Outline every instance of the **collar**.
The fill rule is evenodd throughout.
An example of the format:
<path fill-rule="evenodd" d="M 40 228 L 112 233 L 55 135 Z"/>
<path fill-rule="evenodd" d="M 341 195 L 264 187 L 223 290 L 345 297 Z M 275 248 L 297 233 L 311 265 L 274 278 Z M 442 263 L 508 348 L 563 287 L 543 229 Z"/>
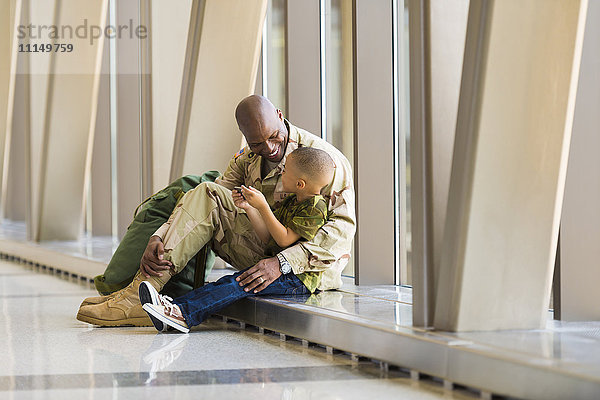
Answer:
<path fill-rule="evenodd" d="M 283 158 L 277 166 L 283 168 L 288 155 L 292 152 L 297 149 L 300 137 L 298 130 L 295 126 L 291 124 L 288 120 L 284 119 L 284 123 L 288 130 L 288 142 Z"/>

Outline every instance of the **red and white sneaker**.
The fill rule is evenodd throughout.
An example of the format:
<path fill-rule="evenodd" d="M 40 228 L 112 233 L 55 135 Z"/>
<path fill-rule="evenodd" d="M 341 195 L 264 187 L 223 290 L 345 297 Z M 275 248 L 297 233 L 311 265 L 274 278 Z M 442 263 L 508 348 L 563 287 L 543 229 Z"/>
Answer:
<path fill-rule="evenodd" d="M 140 302 L 142 306 L 148 303 L 158 306 L 164 306 L 167 304 L 172 304 L 172 298 L 168 296 L 159 294 L 149 281 L 143 281 L 140 285 L 138 291 Z M 162 321 L 155 319 L 151 317 L 154 327 L 160 332 L 164 332 L 168 330 L 168 325 L 163 324 Z"/>
<path fill-rule="evenodd" d="M 183 333 L 188 333 L 190 329 L 182 316 L 178 306 L 169 302 L 168 304 L 162 305 L 155 305 L 151 303 L 147 303 L 143 305 L 143 309 L 147 312 L 151 319 L 156 324 L 155 320 L 160 321 L 163 325 L 172 327 Z"/>

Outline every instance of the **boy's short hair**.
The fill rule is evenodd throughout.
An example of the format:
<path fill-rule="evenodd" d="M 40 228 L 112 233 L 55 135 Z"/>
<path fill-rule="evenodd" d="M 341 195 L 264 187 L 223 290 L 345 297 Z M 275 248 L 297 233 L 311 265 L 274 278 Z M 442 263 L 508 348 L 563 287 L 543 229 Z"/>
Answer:
<path fill-rule="evenodd" d="M 290 153 L 288 157 L 292 157 L 293 161 L 303 175 L 304 174 L 308 179 L 315 181 L 321 180 L 325 177 L 329 177 L 331 179 L 335 165 L 333 160 L 329 154 L 323 150 L 310 147 L 300 147 Z"/>

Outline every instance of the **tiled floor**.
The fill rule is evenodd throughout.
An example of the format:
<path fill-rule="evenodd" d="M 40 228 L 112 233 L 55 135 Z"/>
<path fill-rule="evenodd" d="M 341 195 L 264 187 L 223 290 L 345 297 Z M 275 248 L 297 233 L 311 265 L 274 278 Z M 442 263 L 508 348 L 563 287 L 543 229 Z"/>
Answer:
<path fill-rule="evenodd" d="M 386 372 L 370 361 L 352 362 L 348 356 L 327 354 L 323 348 L 316 346 L 305 348 L 297 341 L 281 342 L 278 335 L 264 334 L 215 319 L 186 335 L 176 334 L 157 334 L 153 328 L 96 328 L 77 321 L 74 317 L 81 299 L 95 293 L 87 287 L 50 275 L 36 273 L 16 264 L 0 262 L 0 331 L 3 339 L 0 343 L 0 399 L 65 399 L 69 398 L 110 399 L 148 398 L 154 394 L 160 398 L 229 399 L 251 398 L 270 399 L 359 399 L 384 398 L 427 399 L 463 399 L 475 397 L 469 392 L 447 391 L 437 382 L 411 380 L 405 372 L 394 370 Z"/>
<path fill-rule="evenodd" d="M 26 223 L 22 221 L 13 221 L 4 219 L 0 221 L 0 240 L 5 239 L 20 243 L 27 243 L 31 245 L 65 254 L 92 260 L 108 263 L 119 244 L 118 240 L 108 236 L 84 236 L 79 240 L 53 241 L 46 241 L 38 243 L 27 241 Z"/>
<path fill-rule="evenodd" d="M 91 328 L 75 320 L 74 316 L 81 298 L 95 293 L 88 288 L 48 275 L 39 274 L 18 265 L 0 262 L 1 332 L 6 341 L 0 341 L 0 399 L 8 390 L 12 398 L 27 398 L 41 390 L 40 398 L 52 397 L 63 398 L 65 389 L 76 397 L 104 398 L 142 396 L 150 387 L 158 393 L 228 397 L 245 393 L 278 398 L 307 398 L 313 396 L 337 398 L 358 398 L 381 392 L 380 397 L 435 398 L 459 398 L 473 394 L 459 391 L 444 391 L 439 383 L 428 381 L 412 381 L 403 373 L 394 370 L 386 377 L 370 362 L 355 364 L 346 356 L 330 358 L 320 346 L 305 349 L 296 341 L 280 342 L 277 335 L 261 335 L 252 330 L 241 330 L 235 325 L 212 321 L 183 339 L 177 335 L 157 335 L 150 329 L 121 328 L 109 329 Z M 425 360 L 427 365 L 420 371 L 476 387 L 503 380 L 494 391 L 504 394 L 506 386 L 515 389 L 507 393 L 535 393 L 535 398 L 561 398 L 573 388 L 581 388 L 580 398 L 600 399 L 600 322 L 569 323 L 553 321 L 550 312 L 546 330 L 453 333 L 428 330 L 412 326 L 412 293 L 410 288 L 391 286 L 356 286 L 346 277 L 342 289 L 310 296 L 267 300 L 281 308 L 301 310 L 311 315 L 308 327 L 315 323 L 314 316 L 327 325 L 327 319 L 349 322 L 345 327 L 357 335 L 357 326 L 369 327 L 368 334 L 388 338 L 386 343 L 393 352 L 390 362 L 411 368 Z M 110 238 L 84 238 L 80 241 L 32 243 L 26 241 L 24 223 L 1 221 L 0 235 L 5 253 L 18 255 L 10 246 L 21 245 L 21 257 L 27 258 L 32 250 L 45 261 L 59 253 L 70 254 L 75 266 L 90 260 L 96 260 L 89 271 L 101 268 L 109 259 L 116 245 Z M 363 355 L 372 350 L 373 344 L 363 338 L 357 346 L 345 348 Z M 413 358 L 406 351 L 423 342 L 431 344 Z M 328 327 L 310 340 L 317 341 L 332 333 Z M 512 374 L 495 369 L 496 365 L 511 368 Z M 210 280 L 230 271 L 215 270 Z M 370 356 L 383 358 L 391 352 Z M 538 380 L 538 384 L 530 384 L 529 379 Z M 407 347 L 398 352 L 402 342 Z"/>

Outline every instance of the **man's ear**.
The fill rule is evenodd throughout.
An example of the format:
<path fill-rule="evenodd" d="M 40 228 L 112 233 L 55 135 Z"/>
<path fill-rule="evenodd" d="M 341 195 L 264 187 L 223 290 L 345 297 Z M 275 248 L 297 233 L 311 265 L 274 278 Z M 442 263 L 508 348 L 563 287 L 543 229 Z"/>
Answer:
<path fill-rule="evenodd" d="M 305 180 L 301 179 L 298 179 L 296 185 L 298 189 L 305 189 L 303 188 L 307 185 L 306 184 Z"/>
<path fill-rule="evenodd" d="M 277 107 L 276 112 L 278 117 L 282 122 L 284 119 L 284 117 L 282 112 L 280 108 L 279 110 Z"/>

